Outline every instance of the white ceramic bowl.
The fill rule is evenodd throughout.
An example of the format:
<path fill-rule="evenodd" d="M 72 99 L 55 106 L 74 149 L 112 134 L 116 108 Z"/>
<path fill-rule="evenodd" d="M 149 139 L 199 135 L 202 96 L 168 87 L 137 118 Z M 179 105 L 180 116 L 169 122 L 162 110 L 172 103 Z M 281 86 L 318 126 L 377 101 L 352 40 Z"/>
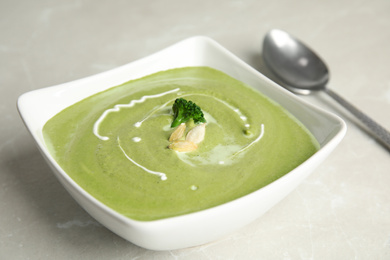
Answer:
<path fill-rule="evenodd" d="M 183 248 L 199 245 L 218 239 L 248 224 L 256 219 L 287 195 L 307 177 L 317 165 L 321 163 L 340 142 L 346 131 L 345 123 L 338 117 L 306 103 L 273 82 L 246 64 L 214 41 L 205 37 L 200 36 L 187 39 L 147 57 L 112 70 L 93 76 L 67 83 L 26 93 L 21 96 L 18 101 L 18 108 L 21 116 L 43 155 L 62 184 L 80 205 L 99 222 L 120 236 L 139 246 L 154 250 L 167 250 Z M 93 94 L 128 81 L 163 70 L 189 66 L 208 66 L 219 70 L 257 89 L 280 104 L 299 119 L 311 132 L 319 142 L 321 146 L 320 150 L 307 160 L 289 173 L 265 187 L 233 201 L 203 211 L 166 219 L 144 222 L 130 219 L 114 211 L 100 202 L 85 191 L 67 175 L 55 161 L 45 145 L 42 134 L 42 128 L 49 119 L 65 108 Z"/>

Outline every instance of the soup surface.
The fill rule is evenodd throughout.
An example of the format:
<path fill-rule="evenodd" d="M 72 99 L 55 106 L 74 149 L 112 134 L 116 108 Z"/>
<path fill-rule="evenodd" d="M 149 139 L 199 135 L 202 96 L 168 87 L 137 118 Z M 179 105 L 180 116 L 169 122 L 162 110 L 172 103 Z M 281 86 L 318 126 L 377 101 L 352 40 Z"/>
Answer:
<path fill-rule="evenodd" d="M 89 97 L 65 109 L 49 120 L 43 128 L 45 142 L 55 159 L 68 175 L 85 190 L 103 203 L 120 213 L 133 219 L 147 221 L 181 215 L 209 208 L 233 200 L 256 190 L 270 183 L 284 175 L 299 165 L 318 150 L 319 145 L 312 135 L 291 115 L 280 106 L 249 86 L 217 70 L 206 67 L 189 67 L 159 72 L 136 80 L 130 81 Z M 203 111 L 207 121 L 205 138 L 195 151 L 184 153 L 169 149 L 169 138 L 174 129 L 170 127 L 173 119 L 172 104 L 179 97 L 195 102 Z M 193 127 L 193 123 L 188 123 L 187 131 Z"/>

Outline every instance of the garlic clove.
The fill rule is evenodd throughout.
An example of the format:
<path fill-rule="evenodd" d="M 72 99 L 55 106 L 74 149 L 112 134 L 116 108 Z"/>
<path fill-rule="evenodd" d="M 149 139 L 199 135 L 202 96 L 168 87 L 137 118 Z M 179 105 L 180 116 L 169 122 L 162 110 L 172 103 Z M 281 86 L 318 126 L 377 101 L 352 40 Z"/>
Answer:
<path fill-rule="evenodd" d="M 182 152 L 188 152 L 193 151 L 197 149 L 197 145 L 194 143 L 190 141 L 186 140 L 176 140 L 167 147 L 170 149 L 171 149 L 175 151 Z"/>
<path fill-rule="evenodd" d="M 204 123 L 199 125 L 198 125 L 194 127 L 194 128 L 189 131 L 186 137 L 186 140 L 189 141 L 193 142 L 193 143 L 197 144 L 203 141 L 205 136 L 205 131 L 206 123 Z"/>
<path fill-rule="evenodd" d="M 174 131 L 169 138 L 169 141 L 172 142 L 178 140 L 182 138 L 186 129 L 186 127 L 185 123 L 181 123 Z"/>

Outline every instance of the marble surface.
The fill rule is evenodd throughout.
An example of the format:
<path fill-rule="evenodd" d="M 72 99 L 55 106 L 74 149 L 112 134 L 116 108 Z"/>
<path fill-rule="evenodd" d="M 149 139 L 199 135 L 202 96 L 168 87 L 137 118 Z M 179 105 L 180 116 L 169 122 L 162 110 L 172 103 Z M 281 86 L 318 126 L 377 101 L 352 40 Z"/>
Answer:
<path fill-rule="evenodd" d="M 213 243 L 193 248 L 162 252 L 149 251 L 138 247 L 115 235 L 93 219 L 68 195 L 47 166 L 22 122 L 16 108 L 16 99 L 24 92 L 78 79 L 117 67 L 152 53 L 190 36 L 205 35 L 215 40 L 264 74 L 269 75 L 261 60 L 261 46 L 263 37 L 269 29 L 278 28 L 289 31 L 307 43 L 325 58 L 331 70 L 330 87 L 390 130 L 390 4 L 389 0 L 271 1 L 256 0 L 238 1 L 184 1 L 174 0 L 158 1 L 124 0 L 120 1 L 66 0 L 51 1 L 45 0 L 25 1 L 1 0 L 0 5 L 0 248 L 0 259 L 390 259 L 390 154 L 371 137 L 350 114 L 323 93 L 308 97 L 301 97 L 309 102 L 340 115 L 349 126 L 345 138 L 328 159 L 317 168 L 310 177 L 285 199 L 256 221 L 232 234 Z"/>

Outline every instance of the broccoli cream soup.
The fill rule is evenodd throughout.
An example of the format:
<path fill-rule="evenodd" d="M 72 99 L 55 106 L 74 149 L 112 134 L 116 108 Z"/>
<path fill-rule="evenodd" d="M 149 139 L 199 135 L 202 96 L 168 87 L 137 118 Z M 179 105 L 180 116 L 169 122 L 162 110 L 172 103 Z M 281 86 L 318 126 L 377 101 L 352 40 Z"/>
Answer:
<path fill-rule="evenodd" d="M 159 72 L 136 80 L 130 81 L 89 97 L 67 108 L 49 120 L 43 128 L 43 132 L 46 143 L 57 162 L 72 179 L 95 198 L 120 213 L 133 219 L 145 221 L 155 220 L 194 212 L 212 207 L 235 199 L 252 192 L 276 180 L 296 167 L 318 150 L 319 144 L 302 124 L 280 106 L 257 91 L 237 80 L 219 71 L 205 67 L 189 67 Z M 173 141 L 169 139 L 178 127 L 171 128 L 174 115 L 172 107 L 178 97 L 193 102 L 203 111 L 205 123 L 196 124 L 191 120 L 178 126 L 184 127 L 181 139 L 185 139 L 186 134 L 197 126 L 203 126 L 203 138 L 196 143 L 196 148 L 186 152 L 179 149 L 171 149 Z"/>

